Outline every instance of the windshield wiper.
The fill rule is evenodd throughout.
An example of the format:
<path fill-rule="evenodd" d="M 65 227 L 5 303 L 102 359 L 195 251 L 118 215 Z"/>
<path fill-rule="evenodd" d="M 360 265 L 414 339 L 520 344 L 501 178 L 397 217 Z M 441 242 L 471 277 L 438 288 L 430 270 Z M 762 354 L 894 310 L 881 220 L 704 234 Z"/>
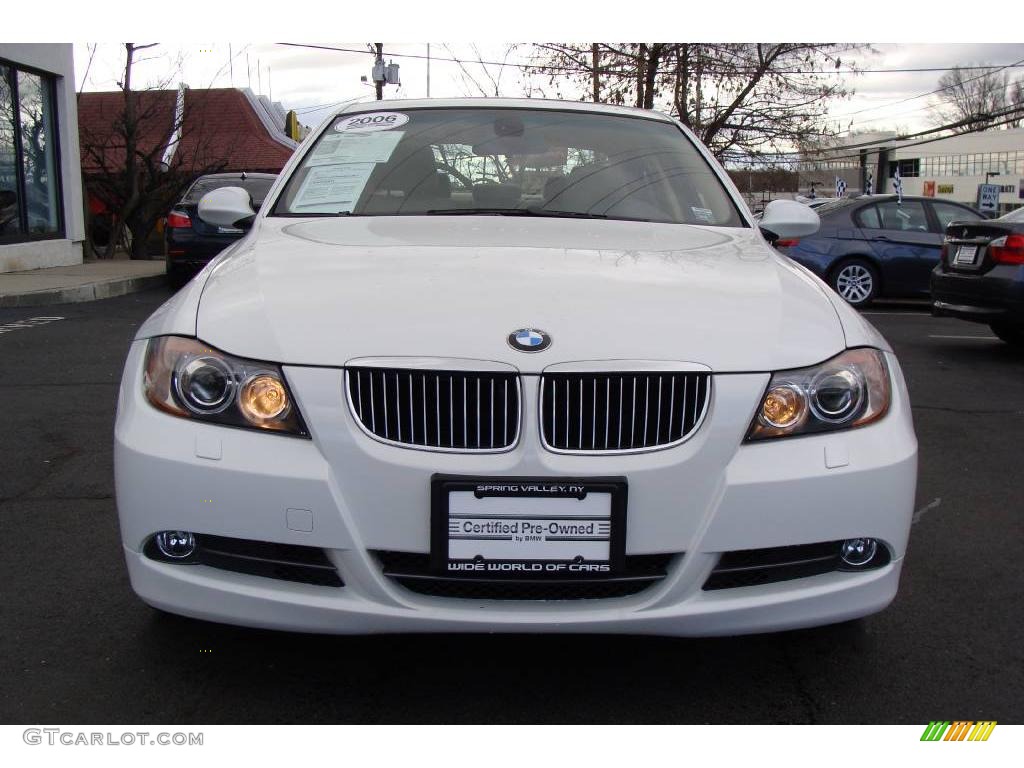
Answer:
<path fill-rule="evenodd" d="M 614 218 L 606 215 L 571 211 L 552 210 L 535 207 L 523 208 L 480 208 L 431 209 L 425 212 L 429 215 L 486 215 L 509 216 L 569 218 L 598 219 L 605 219 Z"/>
<path fill-rule="evenodd" d="M 332 217 L 345 216 L 365 216 L 370 214 L 355 213 L 347 210 L 345 211 L 330 212 L 322 211 L 296 212 L 294 211 L 279 213 L 272 213 L 269 215 L 276 216 L 298 218 Z"/>

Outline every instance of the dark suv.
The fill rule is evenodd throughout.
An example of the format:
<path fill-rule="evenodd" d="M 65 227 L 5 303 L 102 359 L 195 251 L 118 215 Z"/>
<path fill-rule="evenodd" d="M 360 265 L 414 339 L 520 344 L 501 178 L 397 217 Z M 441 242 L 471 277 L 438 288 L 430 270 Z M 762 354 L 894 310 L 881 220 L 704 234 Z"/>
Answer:
<path fill-rule="evenodd" d="M 853 306 L 863 306 L 880 297 L 927 297 L 931 273 L 939 261 L 945 228 L 953 220 L 981 220 L 982 216 L 970 207 L 952 201 L 906 196 L 900 202 L 896 195 L 873 195 L 837 200 L 815 208 L 821 219 L 821 226 L 817 234 L 794 241 L 780 241 L 775 245 L 778 249 L 822 278 L 841 296 Z"/>
<path fill-rule="evenodd" d="M 258 210 L 277 177 L 273 174 L 257 173 L 223 173 L 201 176 L 191 185 L 177 205 L 168 214 L 165 225 L 165 247 L 167 274 L 176 285 L 184 284 L 187 280 L 225 248 L 244 235 L 243 229 L 213 226 L 201 221 L 197 214 L 199 200 L 207 193 L 218 188 L 228 186 L 240 186 L 248 191 L 252 200 L 254 210 Z"/>

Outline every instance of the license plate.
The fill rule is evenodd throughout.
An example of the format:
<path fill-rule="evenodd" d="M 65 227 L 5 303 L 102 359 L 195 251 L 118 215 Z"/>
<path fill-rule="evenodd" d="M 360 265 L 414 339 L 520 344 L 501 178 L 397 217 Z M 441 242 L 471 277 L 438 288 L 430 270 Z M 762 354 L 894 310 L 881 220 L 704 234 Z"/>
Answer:
<path fill-rule="evenodd" d="M 974 265 L 977 255 L 978 249 L 978 245 L 960 245 L 957 250 L 955 260 L 955 264 L 970 265 Z"/>
<path fill-rule="evenodd" d="M 484 479 L 435 475 L 432 481 L 432 566 L 437 573 L 470 578 L 578 578 L 582 576 L 607 576 L 618 569 L 624 557 L 627 484 L 624 478 L 510 478 Z"/>
<path fill-rule="evenodd" d="M 220 234 L 241 234 L 244 230 L 239 228 L 229 227 L 218 227 L 216 231 Z"/>

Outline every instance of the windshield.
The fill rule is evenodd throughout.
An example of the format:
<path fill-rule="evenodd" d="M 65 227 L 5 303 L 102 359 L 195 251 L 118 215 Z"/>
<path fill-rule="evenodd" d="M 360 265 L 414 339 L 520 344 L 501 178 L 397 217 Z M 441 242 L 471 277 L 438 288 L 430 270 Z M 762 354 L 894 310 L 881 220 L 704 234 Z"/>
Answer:
<path fill-rule="evenodd" d="M 582 112 L 545 110 L 468 108 L 464 109 L 412 109 L 404 111 L 343 114 L 326 130 L 293 173 L 275 205 L 273 215 L 511 215 L 634 220 L 736 227 L 744 225 L 739 212 L 708 163 L 677 126 L 658 120 Z"/>
<path fill-rule="evenodd" d="M 241 187 L 248 191 L 254 202 L 258 206 L 262 204 L 275 180 L 274 178 L 254 177 L 249 177 L 244 180 L 240 177 L 206 177 L 198 179 L 189 190 L 183 199 L 181 204 L 198 204 L 199 200 L 207 193 L 219 188 L 231 186 Z"/>
<path fill-rule="evenodd" d="M 1024 206 L 1002 216 L 1000 220 L 1015 223 L 1024 223 Z"/>
<path fill-rule="evenodd" d="M 812 208 L 819 216 L 826 215 L 846 207 L 854 203 L 854 199 L 850 198 L 835 198 Z"/>

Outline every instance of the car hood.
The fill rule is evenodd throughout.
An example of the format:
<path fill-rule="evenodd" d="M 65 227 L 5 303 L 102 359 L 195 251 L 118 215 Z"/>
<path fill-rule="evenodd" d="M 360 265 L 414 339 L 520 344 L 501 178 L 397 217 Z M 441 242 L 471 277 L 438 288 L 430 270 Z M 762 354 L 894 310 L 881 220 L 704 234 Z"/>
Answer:
<path fill-rule="evenodd" d="M 291 364 L 337 366 L 359 357 L 421 356 L 461 358 L 507 362 L 526 372 L 536 372 L 555 362 L 610 360 L 686 361 L 705 365 L 716 371 L 765 371 L 814 364 L 839 352 L 846 346 L 841 324 L 821 285 L 772 251 L 754 230 L 631 222 L 484 216 L 263 219 L 242 245 L 212 268 L 197 309 L 196 334 L 207 343 L 237 355 Z M 505 342 L 511 331 L 522 328 L 542 329 L 554 340 L 544 352 L 523 354 Z"/>

